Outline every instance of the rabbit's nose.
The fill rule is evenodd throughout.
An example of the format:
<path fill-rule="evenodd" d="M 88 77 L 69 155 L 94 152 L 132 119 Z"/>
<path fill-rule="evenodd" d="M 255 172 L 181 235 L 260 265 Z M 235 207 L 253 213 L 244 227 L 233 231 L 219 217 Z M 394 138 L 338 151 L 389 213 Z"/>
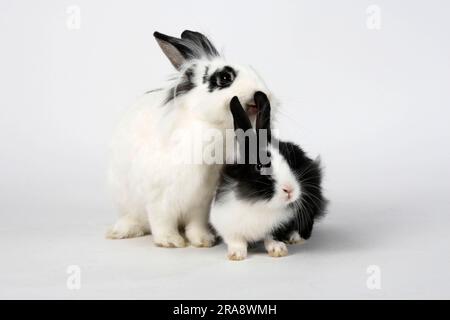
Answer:
<path fill-rule="evenodd" d="M 292 196 L 293 190 L 293 187 L 290 185 L 283 185 L 282 190 L 286 193 L 288 201 Z"/>

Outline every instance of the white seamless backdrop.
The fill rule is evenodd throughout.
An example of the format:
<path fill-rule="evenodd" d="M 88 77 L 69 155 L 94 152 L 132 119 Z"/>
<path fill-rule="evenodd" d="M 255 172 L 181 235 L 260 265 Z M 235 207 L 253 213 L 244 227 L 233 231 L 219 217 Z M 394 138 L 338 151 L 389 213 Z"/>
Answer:
<path fill-rule="evenodd" d="M 450 106 L 450 6 L 448 1 L 365 0 L 277 1 L 175 1 L 0 0 L 0 85 L 2 89 L 0 115 L 1 174 L 0 231 L 0 298 L 258 298 L 277 299 L 340 298 L 450 298 L 449 277 L 450 176 L 449 130 Z M 321 155 L 324 166 L 326 195 L 331 201 L 328 216 L 318 224 L 310 241 L 305 245 L 291 248 L 289 257 L 276 259 L 265 256 L 260 248 L 252 251 L 248 260 L 238 263 L 227 262 L 223 244 L 210 249 L 164 249 L 155 247 L 149 237 L 119 241 L 104 240 L 104 230 L 116 217 L 106 186 L 107 145 L 114 126 L 122 111 L 146 91 L 160 85 L 173 70 L 152 37 L 154 30 L 176 35 L 185 29 L 199 30 L 210 37 L 230 61 L 253 65 L 283 104 L 278 119 L 281 137 L 297 142 L 312 156 Z M 367 27 L 368 6 L 380 10 L 380 30 Z M 66 286 L 74 269 L 66 269 L 72 265 L 78 266 L 81 273 L 80 286 Z M 381 287 L 368 285 L 373 279 L 378 273 Z M 72 15 L 80 9 L 79 29 Z"/>

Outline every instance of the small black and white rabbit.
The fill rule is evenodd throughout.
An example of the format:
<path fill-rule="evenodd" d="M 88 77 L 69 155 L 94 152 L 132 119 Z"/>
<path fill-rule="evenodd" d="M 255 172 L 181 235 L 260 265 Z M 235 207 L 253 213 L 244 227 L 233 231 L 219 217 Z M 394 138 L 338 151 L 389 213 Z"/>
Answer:
<path fill-rule="evenodd" d="M 236 96 L 231 100 L 230 107 L 234 120 L 235 131 L 240 151 L 235 163 L 226 165 L 223 169 L 220 182 L 211 211 L 211 223 L 228 247 L 228 259 L 233 260 L 246 259 L 248 243 L 264 240 L 265 248 L 270 256 L 279 257 L 287 255 L 287 243 L 298 243 L 310 237 L 315 219 L 325 212 L 326 201 L 322 194 L 321 183 L 321 170 L 319 162 L 309 159 L 300 147 L 290 142 L 280 141 L 273 137 L 270 125 L 270 103 L 264 92 L 255 92 L 254 99 L 258 111 L 254 131 L 248 116 Z M 248 135 L 245 139 L 239 139 L 238 133 L 240 129 Z M 252 139 L 257 142 L 252 151 L 251 144 Z M 256 157 L 252 157 L 252 152 L 256 150 Z M 241 152 L 245 152 L 244 158 Z M 263 142 L 264 133 L 266 138 Z"/>

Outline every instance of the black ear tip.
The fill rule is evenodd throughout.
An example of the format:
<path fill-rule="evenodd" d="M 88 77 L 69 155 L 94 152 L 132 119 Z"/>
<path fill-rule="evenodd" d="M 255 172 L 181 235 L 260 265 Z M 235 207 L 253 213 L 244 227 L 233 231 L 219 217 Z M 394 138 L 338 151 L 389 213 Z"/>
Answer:
<path fill-rule="evenodd" d="M 156 30 L 153 34 L 154 37 L 158 40 L 167 41 L 171 41 L 169 40 L 173 38 L 165 34 L 161 33 L 157 31 Z"/>
<path fill-rule="evenodd" d="M 239 99 L 237 96 L 235 96 L 231 99 L 230 104 L 230 108 L 232 111 L 236 111 L 240 109 L 241 108 L 243 107 L 241 105 Z"/>
<path fill-rule="evenodd" d="M 236 96 L 235 96 L 231 99 L 231 103 L 235 104 L 238 103 L 239 103 L 239 98 Z"/>
<path fill-rule="evenodd" d="M 189 36 L 189 35 L 194 33 L 193 31 L 189 30 L 184 30 L 181 34 L 181 38 L 185 38 Z"/>
<path fill-rule="evenodd" d="M 230 102 L 230 106 L 231 112 L 235 112 L 238 113 L 242 111 L 240 110 L 245 110 L 242 107 L 241 102 L 240 102 L 238 97 L 234 96 L 231 100 Z"/>
<path fill-rule="evenodd" d="M 260 110 L 264 108 L 266 109 L 270 109 L 270 102 L 267 96 L 264 92 L 259 91 L 254 94 L 254 100 L 256 105 Z"/>
<path fill-rule="evenodd" d="M 262 101 L 266 101 L 268 100 L 267 96 L 264 92 L 260 91 L 257 91 L 254 95 L 255 103 L 257 100 Z"/>

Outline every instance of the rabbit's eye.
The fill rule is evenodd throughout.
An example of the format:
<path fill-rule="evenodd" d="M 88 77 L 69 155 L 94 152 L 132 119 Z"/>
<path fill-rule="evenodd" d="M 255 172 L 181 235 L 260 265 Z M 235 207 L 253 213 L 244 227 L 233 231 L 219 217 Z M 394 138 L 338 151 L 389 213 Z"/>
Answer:
<path fill-rule="evenodd" d="M 233 81 L 232 76 L 230 73 L 226 71 L 223 71 L 218 74 L 218 81 L 217 81 L 219 86 L 222 87 L 228 86 L 228 85 Z"/>
<path fill-rule="evenodd" d="M 231 86 L 237 75 L 236 71 L 232 68 L 228 66 L 227 66 L 222 69 L 215 72 L 213 74 L 210 78 L 209 85 L 209 91 L 211 92 L 216 89 L 223 89 Z"/>
<path fill-rule="evenodd" d="M 271 163 L 270 162 L 267 164 L 263 164 L 259 163 L 255 165 L 255 170 L 261 174 L 266 175 L 266 174 L 270 174 L 271 167 Z"/>
<path fill-rule="evenodd" d="M 231 81 L 231 75 L 227 73 L 222 73 L 220 77 L 221 77 L 221 81 L 226 83 Z"/>

